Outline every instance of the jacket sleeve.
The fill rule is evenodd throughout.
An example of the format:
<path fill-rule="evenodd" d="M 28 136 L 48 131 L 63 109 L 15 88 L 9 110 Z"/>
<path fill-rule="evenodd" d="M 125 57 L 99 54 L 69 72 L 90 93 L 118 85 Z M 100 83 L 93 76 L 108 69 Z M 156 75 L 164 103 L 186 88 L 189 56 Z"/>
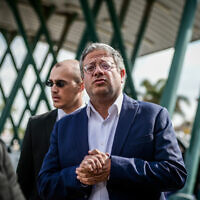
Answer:
<path fill-rule="evenodd" d="M 17 169 L 18 180 L 22 190 L 26 198 L 30 197 L 30 194 L 33 187 L 34 180 L 33 159 L 32 145 L 31 136 L 32 132 L 31 127 L 32 122 L 31 117 L 28 122 L 24 138 L 22 146 L 21 153 Z"/>
<path fill-rule="evenodd" d="M 12 165 L 10 158 L 7 152 L 6 148 L 2 142 L 0 140 L 0 199 L 3 200 L 10 200 L 14 199 L 19 200 L 24 200 L 24 197 L 22 193 L 18 183 L 17 182 L 17 177 Z"/>
<path fill-rule="evenodd" d="M 156 118 L 154 129 L 154 158 L 151 160 L 146 160 L 138 158 L 128 158 L 112 155 L 111 158 L 111 169 L 109 183 L 120 184 L 124 183 L 142 185 L 140 186 L 154 187 L 158 190 L 163 191 L 175 190 L 179 189 L 183 187 L 186 180 L 187 175 L 182 158 L 171 122 L 168 115 L 168 112 L 163 107 Z M 129 151 L 134 151 L 134 149 L 132 150 Z"/>
<path fill-rule="evenodd" d="M 58 144 L 58 139 L 57 122 L 56 124 L 51 135 L 50 146 L 49 150 L 44 159 L 42 167 L 38 176 L 37 187 L 38 185 L 38 191 L 41 198 L 46 199 L 65 199 L 69 196 L 75 195 L 76 196 L 83 195 L 87 193 L 88 187 L 84 187 L 78 180 L 76 177 L 76 173 L 75 172 L 78 165 L 76 166 L 71 166 L 66 168 L 62 168 L 60 165 L 59 159 Z"/>

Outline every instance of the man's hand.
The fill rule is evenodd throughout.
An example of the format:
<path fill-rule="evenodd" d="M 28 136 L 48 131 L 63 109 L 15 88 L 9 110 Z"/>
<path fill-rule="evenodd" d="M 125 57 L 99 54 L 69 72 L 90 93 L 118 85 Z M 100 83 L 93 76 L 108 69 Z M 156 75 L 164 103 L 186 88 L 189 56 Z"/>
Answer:
<path fill-rule="evenodd" d="M 94 150 L 87 152 L 90 154 L 86 156 L 85 157 L 83 161 L 82 161 L 80 165 L 76 170 L 77 175 L 77 179 L 79 179 L 81 183 L 89 185 L 93 185 L 100 182 L 105 181 L 108 179 L 110 173 L 111 163 L 110 159 L 109 158 L 109 154 L 100 152 L 99 150 L 95 149 Z"/>

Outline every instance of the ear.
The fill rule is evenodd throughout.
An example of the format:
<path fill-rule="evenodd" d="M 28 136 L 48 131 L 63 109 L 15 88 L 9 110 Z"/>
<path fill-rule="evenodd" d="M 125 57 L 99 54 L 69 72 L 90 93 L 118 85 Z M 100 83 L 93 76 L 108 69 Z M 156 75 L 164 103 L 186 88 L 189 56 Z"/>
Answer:
<path fill-rule="evenodd" d="M 125 69 L 121 69 L 120 73 L 121 79 L 121 83 L 123 83 L 125 78 Z"/>
<path fill-rule="evenodd" d="M 80 91 L 83 91 L 84 89 L 84 85 L 83 80 L 80 84 Z"/>

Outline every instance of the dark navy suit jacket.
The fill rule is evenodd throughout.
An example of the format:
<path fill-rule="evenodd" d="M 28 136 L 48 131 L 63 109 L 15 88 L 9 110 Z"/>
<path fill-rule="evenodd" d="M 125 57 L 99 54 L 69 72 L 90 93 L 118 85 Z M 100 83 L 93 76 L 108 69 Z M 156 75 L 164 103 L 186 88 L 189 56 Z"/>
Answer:
<path fill-rule="evenodd" d="M 178 146 L 174 131 L 166 109 L 160 106 L 153 104 L 144 102 L 136 101 L 124 95 L 124 98 L 111 152 L 111 170 L 109 179 L 107 182 L 107 188 L 110 200 L 165 200 L 163 192 L 176 190 L 182 188 L 185 182 L 187 174 L 183 162 L 181 153 Z M 44 160 L 38 179 L 38 189 L 41 196 L 45 199 L 73 199 L 75 200 L 88 199 L 91 191 L 91 186 L 85 187 L 76 179 L 75 169 L 79 166 L 85 155 L 87 155 L 89 150 L 88 141 L 88 120 L 85 107 L 74 114 L 67 116 L 56 123 L 51 138 L 51 142 L 49 150 Z"/>

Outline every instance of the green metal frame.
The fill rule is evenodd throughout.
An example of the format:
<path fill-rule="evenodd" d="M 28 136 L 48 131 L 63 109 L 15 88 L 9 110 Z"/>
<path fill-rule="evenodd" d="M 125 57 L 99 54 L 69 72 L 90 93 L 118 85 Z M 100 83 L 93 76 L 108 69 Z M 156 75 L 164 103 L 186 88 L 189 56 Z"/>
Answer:
<path fill-rule="evenodd" d="M 84 31 L 81 39 L 79 43 L 78 49 L 76 55 L 76 59 L 80 59 L 81 54 L 87 43 L 89 39 L 89 29 L 88 31 L 87 26 Z M 92 12 L 92 13 L 94 20 L 95 20 L 98 15 L 100 8 L 102 4 L 103 0 L 96 0 L 93 7 Z M 82 3 L 84 3 L 83 1 Z"/>
<path fill-rule="evenodd" d="M 134 68 L 135 62 L 137 57 L 138 57 L 142 42 L 143 39 L 145 34 L 149 19 L 150 19 L 150 15 L 154 4 L 155 0 L 147 0 L 146 3 L 145 11 L 144 11 L 141 23 L 137 34 L 137 38 L 135 42 L 131 58 L 132 65 L 131 66 L 131 70 L 135 69 Z"/>
<path fill-rule="evenodd" d="M 192 28 L 194 21 L 195 13 L 197 9 L 198 4 L 198 0 L 186 0 L 184 9 L 177 38 L 175 45 L 175 50 L 170 70 L 168 78 L 161 100 L 161 105 L 167 108 L 171 117 L 173 113 L 175 106 L 177 90 L 183 65 L 184 58 L 188 43 L 190 42 L 192 34 Z M 198 105 L 196 116 L 191 135 L 191 140 L 189 149 L 186 152 L 185 162 L 188 173 L 188 178 L 185 187 L 180 191 L 174 195 L 170 196 L 170 200 L 194 200 L 193 192 L 198 166 L 199 166 L 200 132 L 199 119 L 200 121 L 200 105 Z"/>
<path fill-rule="evenodd" d="M 40 74 L 48 56 L 50 53 L 53 57 L 53 60 L 49 69 L 49 71 L 46 76 L 45 81 L 46 81 L 48 77 L 52 67 L 56 62 L 56 58 L 59 51 L 62 48 L 63 42 L 65 39 L 70 26 L 77 15 L 74 13 L 66 15 L 66 19 L 64 28 L 59 41 L 56 47 L 58 48 L 54 51 L 55 44 L 52 42 L 45 23 L 53 13 L 55 9 L 53 5 L 46 10 L 44 17 L 43 12 L 41 5 L 39 1 L 30 1 L 38 16 L 41 25 L 34 39 L 33 39 L 31 43 L 26 34 L 17 6 L 17 1 L 7 0 L 7 2 L 13 14 L 20 33 L 24 41 L 27 51 L 27 55 L 26 55 L 22 65 L 18 70 L 15 60 L 9 45 L 13 42 L 12 41 L 17 34 L 16 34 L 11 37 L 9 35 L 5 30 L 1 30 L 2 35 L 3 35 L 7 45 L 7 48 L 3 56 L 0 64 L 0 68 L 1 68 L 6 57 L 9 53 L 15 70 L 18 75 L 9 94 L 9 98 L 5 96 L 5 93 L 1 83 L 0 84 L 0 91 L 2 95 L 3 102 L 5 105 L 2 111 L 0 121 L 0 133 L 2 133 L 7 119 L 10 119 L 12 126 L 14 134 L 13 138 L 11 142 L 11 145 L 14 139 L 20 140 L 18 135 L 20 127 L 26 111 L 29 110 L 31 115 L 35 115 L 42 100 L 50 111 L 51 107 L 44 88 L 44 83 L 41 81 Z M 44 34 L 49 45 L 49 50 L 48 50 L 40 67 L 36 67 L 32 54 L 40 38 Z M 22 112 L 18 122 L 15 125 L 13 118 L 11 114 L 11 109 L 15 99 L 20 89 L 22 90 L 26 104 Z M 31 89 L 30 95 L 27 95 L 24 88 L 22 84 L 21 84 L 25 73 L 29 64 L 32 64 L 37 79 L 33 85 Z M 29 102 L 31 98 L 36 87 L 36 84 L 40 86 L 41 91 L 37 100 L 33 108 L 30 107 Z M 8 35 L 10 38 L 12 39 L 8 39 Z"/>
<path fill-rule="evenodd" d="M 119 26 L 122 27 L 124 21 L 126 16 L 126 14 L 130 5 L 131 1 L 132 0 L 124 0 L 122 5 L 121 8 L 119 16 Z M 113 34 L 113 36 L 111 40 L 110 45 L 115 48 L 120 48 L 116 46 L 118 45 L 117 39 L 115 34 Z"/>
<path fill-rule="evenodd" d="M 135 90 L 132 78 L 130 67 L 130 62 L 126 54 L 125 47 L 123 42 L 123 38 L 121 33 L 120 28 L 118 21 L 118 16 L 117 18 L 116 13 L 113 2 L 112 0 L 106 0 L 107 5 L 110 16 L 112 22 L 114 33 L 115 31 L 115 37 L 119 39 L 118 40 L 119 49 L 124 60 L 124 63 L 126 68 L 127 78 L 127 82 L 130 90 L 128 91 L 126 91 L 129 95 L 136 99 L 137 99 L 137 95 Z"/>
<path fill-rule="evenodd" d="M 175 106 L 177 89 L 180 78 L 181 72 L 182 71 L 184 58 L 188 43 L 190 42 L 192 34 L 192 28 L 194 20 L 196 8 L 197 10 L 198 0 L 186 0 L 186 1 L 181 21 L 180 26 L 175 45 L 175 50 L 170 70 L 167 82 L 162 96 L 160 104 L 168 109 L 170 116 L 172 116 Z"/>

